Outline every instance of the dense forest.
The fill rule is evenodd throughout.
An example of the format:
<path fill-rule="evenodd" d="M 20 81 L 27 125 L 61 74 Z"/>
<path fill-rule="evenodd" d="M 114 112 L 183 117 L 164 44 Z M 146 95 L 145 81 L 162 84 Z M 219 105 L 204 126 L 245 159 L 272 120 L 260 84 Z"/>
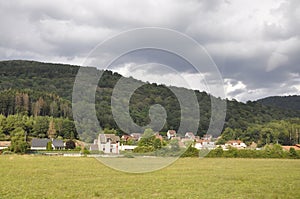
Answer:
<path fill-rule="evenodd" d="M 294 95 L 292 96 L 277 96 L 269 97 L 258 100 L 257 101 L 265 105 L 282 108 L 285 109 L 296 110 L 300 110 L 300 96 Z"/>
<path fill-rule="evenodd" d="M 71 107 L 72 91 L 74 82 L 79 66 L 75 66 L 59 64 L 42 63 L 31 61 L 0 61 L 0 113 L 5 117 L 12 115 L 25 115 L 29 117 L 40 117 L 45 116 L 53 118 L 65 118 L 72 121 L 72 111 Z M 271 122 L 275 120 L 281 121 L 300 117 L 300 110 L 293 109 L 293 110 L 267 105 L 269 103 L 253 102 L 242 103 L 235 100 L 226 100 L 227 106 L 226 118 L 224 126 L 224 139 L 244 139 L 250 127 L 254 125 L 263 125 Z M 147 125 L 150 121 L 149 114 L 149 109 L 151 105 L 158 104 L 165 108 L 167 116 L 166 123 L 161 131 L 165 132 L 169 129 L 179 129 L 181 112 L 179 103 L 171 89 L 165 85 L 161 85 L 145 83 L 144 85 L 138 88 L 130 98 L 130 115 L 135 123 L 141 126 Z M 119 135 L 123 133 L 114 120 L 112 115 L 111 104 L 111 98 L 113 89 L 122 75 L 109 71 L 104 71 L 102 77 L 98 83 L 96 95 L 95 105 L 100 126 L 103 128 L 116 129 Z M 201 135 L 205 134 L 209 126 L 211 114 L 211 98 L 221 100 L 214 97 L 205 92 L 195 91 L 196 96 L 199 103 L 200 117 L 200 122 L 197 134 Z M 81 138 L 86 141 L 91 142 L 96 136 L 95 132 L 89 130 L 78 133 Z M 183 88 L 175 88 L 183 92 L 188 92 L 188 90 Z M 248 142 L 258 140 L 251 137 L 246 140 Z M 227 132 L 231 130 L 238 132 L 233 135 Z M 136 129 L 128 127 L 130 132 L 134 132 Z M 125 78 L 128 80 L 140 82 L 132 78 Z M 90 70 L 101 72 L 93 68 L 89 68 Z M 6 134 L 10 132 L 5 131 Z"/>

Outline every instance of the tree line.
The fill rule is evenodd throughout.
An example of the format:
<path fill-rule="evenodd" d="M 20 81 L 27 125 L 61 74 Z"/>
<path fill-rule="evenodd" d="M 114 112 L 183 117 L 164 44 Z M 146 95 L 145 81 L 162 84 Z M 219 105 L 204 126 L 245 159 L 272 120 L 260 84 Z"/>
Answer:
<path fill-rule="evenodd" d="M 256 142 L 258 147 L 261 147 L 265 145 L 271 144 L 292 145 L 300 143 L 300 118 L 292 118 L 294 119 L 280 120 L 276 120 L 262 124 L 257 124 L 253 123 L 248 125 L 247 129 L 237 128 L 232 128 L 228 127 L 223 131 L 221 139 L 219 139 L 218 144 L 223 144 L 230 140 L 240 140 L 244 141 L 247 145 L 251 145 L 252 142 Z"/>
<path fill-rule="evenodd" d="M 61 98 L 55 94 L 35 91 L 27 89 L 22 90 L 12 89 L 0 91 L 0 114 L 7 116 L 17 114 L 23 114 L 31 116 L 48 116 L 57 117 L 72 118 L 71 104 L 70 101 Z"/>
<path fill-rule="evenodd" d="M 48 116 L 35 116 L 37 117 L 25 115 L 20 114 L 5 116 L 1 114 L 0 117 L 0 140 L 11 140 L 17 132 L 23 131 L 27 138 L 35 137 L 38 138 L 48 138 L 48 137 L 64 139 L 72 139 L 79 138 L 73 121 L 67 118 L 56 118 Z"/>

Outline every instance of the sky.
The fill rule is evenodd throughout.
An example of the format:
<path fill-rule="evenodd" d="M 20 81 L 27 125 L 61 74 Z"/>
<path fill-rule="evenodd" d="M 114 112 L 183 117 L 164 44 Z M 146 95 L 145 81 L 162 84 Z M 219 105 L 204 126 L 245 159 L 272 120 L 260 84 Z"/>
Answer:
<path fill-rule="evenodd" d="M 57 1 L 9 0 L 11 1 L 0 0 L 0 60 L 10 60 L 21 59 L 70 64 L 84 65 L 92 50 L 100 44 L 113 36 L 132 29 L 147 27 L 156 27 L 173 30 L 185 35 L 195 41 L 204 48 L 217 67 L 224 83 L 225 96 L 230 99 L 234 98 L 243 102 L 276 95 L 300 95 L 300 0 L 184 0 L 166 0 L 162 1 L 144 0 L 101 1 L 97 0 L 83 1 L 76 0 L 72 1 L 61 0 Z M 170 54 L 155 50 L 145 50 L 128 53 L 113 63 L 110 69 L 126 76 L 130 76 L 145 81 L 190 88 L 209 92 L 208 86 L 214 82 L 204 78 L 209 77 L 209 72 L 200 73 L 194 70 L 185 61 Z M 115 53 L 115 48 L 111 48 L 107 53 Z M 95 67 L 102 68 L 101 63 L 95 63 Z M 178 46 L 189 51 L 193 51 L 187 47 Z M 105 61 L 106 56 L 100 58 Z"/>

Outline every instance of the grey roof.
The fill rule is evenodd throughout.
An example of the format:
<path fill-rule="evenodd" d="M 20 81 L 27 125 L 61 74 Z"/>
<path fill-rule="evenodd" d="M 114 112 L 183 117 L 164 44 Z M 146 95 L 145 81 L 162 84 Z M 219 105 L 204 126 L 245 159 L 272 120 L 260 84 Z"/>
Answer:
<path fill-rule="evenodd" d="M 56 147 L 64 147 L 64 142 L 62 140 L 54 139 L 52 142 L 53 146 Z"/>
<path fill-rule="evenodd" d="M 31 142 L 31 146 L 34 147 L 47 147 L 47 143 L 51 141 L 50 139 L 43 139 L 33 138 Z M 56 147 L 64 147 L 64 142 L 62 140 L 54 139 L 52 142 L 53 146 Z"/>
<path fill-rule="evenodd" d="M 31 146 L 34 147 L 46 147 L 48 142 L 51 140 L 49 139 L 43 139 L 33 138 L 31 142 Z"/>

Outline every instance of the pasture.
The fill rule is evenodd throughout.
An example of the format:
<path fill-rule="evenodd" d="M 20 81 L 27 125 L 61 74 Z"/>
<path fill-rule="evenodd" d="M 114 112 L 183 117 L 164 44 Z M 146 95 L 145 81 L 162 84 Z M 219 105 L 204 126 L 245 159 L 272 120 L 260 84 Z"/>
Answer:
<path fill-rule="evenodd" d="M 78 157 L 55 157 L 20 155 L 1 155 L 0 160 L 0 198 L 102 198 L 209 198 L 300 198 L 300 160 L 278 159 L 236 159 L 214 158 L 181 158 L 171 165 L 163 169 L 154 172 L 138 174 L 133 174 L 117 171 L 107 167 L 94 158 Z"/>

